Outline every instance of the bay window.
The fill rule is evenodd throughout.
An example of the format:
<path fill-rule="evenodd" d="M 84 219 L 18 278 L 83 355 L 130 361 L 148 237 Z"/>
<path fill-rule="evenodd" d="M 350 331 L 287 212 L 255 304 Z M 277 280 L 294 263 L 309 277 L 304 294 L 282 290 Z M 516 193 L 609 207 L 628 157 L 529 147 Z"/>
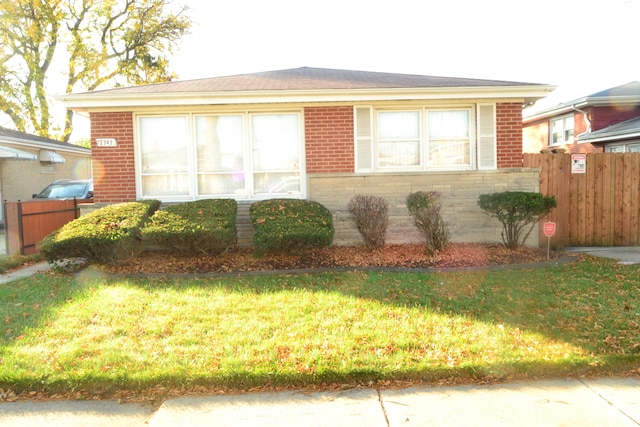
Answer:
<path fill-rule="evenodd" d="M 304 188 L 301 178 L 304 148 L 299 113 L 286 113 L 264 114 L 241 113 L 237 114 L 187 114 L 180 116 L 141 116 L 137 117 L 139 189 L 141 197 L 170 201 L 188 200 L 210 197 L 225 197 L 243 199 L 289 196 L 302 197 Z"/>

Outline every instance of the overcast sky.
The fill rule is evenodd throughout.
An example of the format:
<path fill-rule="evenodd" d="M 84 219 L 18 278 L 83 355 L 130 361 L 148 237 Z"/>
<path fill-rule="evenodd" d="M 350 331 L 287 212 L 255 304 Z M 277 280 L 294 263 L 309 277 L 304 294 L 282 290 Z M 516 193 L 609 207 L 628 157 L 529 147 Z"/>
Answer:
<path fill-rule="evenodd" d="M 173 57 L 172 67 L 182 80 L 302 67 L 301 66 L 516 81 L 557 85 L 558 89 L 539 106 L 552 105 L 640 79 L 640 23 L 640 0 L 392 0 L 325 0 L 316 2 L 299 0 L 181 0 L 189 5 L 195 22 L 191 34 L 183 39 L 180 49 Z"/>

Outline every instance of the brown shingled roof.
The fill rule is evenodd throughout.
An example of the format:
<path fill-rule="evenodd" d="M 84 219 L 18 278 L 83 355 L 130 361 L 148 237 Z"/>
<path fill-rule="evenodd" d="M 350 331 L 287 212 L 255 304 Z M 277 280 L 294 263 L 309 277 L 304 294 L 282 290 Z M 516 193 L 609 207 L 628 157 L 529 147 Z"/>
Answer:
<path fill-rule="evenodd" d="M 290 90 L 374 89 L 395 88 L 426 88 L 524 86 L 532 83 L 523 83 L 503 81 L 401 74 L 302 67 L 300 68 L 218 77 L 194 80 L 178 81 L 149 85 L 112 89 L 103 92 L 116 92 L 120 94 L 133 93 L 167 93 L 257 91 Z"/>

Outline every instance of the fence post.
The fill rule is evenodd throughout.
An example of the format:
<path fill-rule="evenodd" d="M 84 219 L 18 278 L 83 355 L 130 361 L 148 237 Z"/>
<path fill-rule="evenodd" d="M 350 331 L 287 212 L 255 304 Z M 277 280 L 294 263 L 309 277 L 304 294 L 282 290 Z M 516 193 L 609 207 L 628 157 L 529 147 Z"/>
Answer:
<path fill-rule="evenodd" d="M 22 203 L 18 198 L 17 205 L 17 211 L 18 229 L 19 245 L 20 251 L 20 255 L 24 255 L 24 236 L 23 232 L 22 211 Z"/>
<path fill-rule="evenodd" d="M 5 198 L 3 205 L 3 212 L 2 219 L 3 217 L 4 236 L 5 254 L 9 254 L 9 249 L 7 233 L 8 228 L 7 224 L 8 220 L 7 215 L 7 201 Z"/>

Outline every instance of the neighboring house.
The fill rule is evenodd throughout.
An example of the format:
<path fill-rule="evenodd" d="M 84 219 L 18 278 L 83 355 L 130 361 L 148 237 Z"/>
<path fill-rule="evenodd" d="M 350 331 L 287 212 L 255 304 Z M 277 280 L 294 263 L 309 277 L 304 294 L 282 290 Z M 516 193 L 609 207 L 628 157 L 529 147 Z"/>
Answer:
<path fill-rule="evenodd" d="M 588 143 L 603 148 L 605 152 L 613 152 L 617 153 L 632 152 L 640 152 L 640 116 L 635 118 L 603 128 L 603 129 L 586 134 L 580 137 L 580 142 Z"/>
<path fill-rule="evenodd" d="M 633 150 L 633 139 L 638 140 L 638 119 L 640 119 L 640 82 L 633 82 L 608 89 L 585 97 L 537 112 L 524 111 L 523 129 L 524 153 L 535 153 L 545 149 L 563 149 L 572 153 L 585 153 L 628 150 L 628 143 Z"/>
<path fill-rule="evenodd" d="M 87 179 L 91 177 L 92 170 L 91 159 L 91 150 L 83 147 L 0 127 L 0 200 L 14 202 L 14 201 L 31 199 L 32 195 L 39 192 L 54 180 L 68 178 Z"/>
<path fill-rule="evenodd" d="M 303 68 L 71 94 L 59 97 L 69 109 L 90 113 L 93 159 L 100 169 L 94 171 L 95 205 L 151 198 L 167 203 L 209 198 L 233 198 L 239 201 L 239 243 L 249 244 L 248 206 L 254 201 L 277 197 L 306 198 L 319 201 L 335 214 L 335 244 L 355 244 L 361 239 L 350 223 L 346 205 L 355 194 L 375 194 L 388 199 L 390 222 L 387 242 L 420 241 L 405 206 L 406 197 L 415 190 L 434 190 L 443 193 L 444 215 L 455 241 L 500 241 L 500 225 L 477 207 L 478 194 L 507 190 L 539 191 L 538 170 L 522 169 L 522 106 L 546 96 L 554 87 L 546 85 L 500 81 L 311 68 Z"/>

